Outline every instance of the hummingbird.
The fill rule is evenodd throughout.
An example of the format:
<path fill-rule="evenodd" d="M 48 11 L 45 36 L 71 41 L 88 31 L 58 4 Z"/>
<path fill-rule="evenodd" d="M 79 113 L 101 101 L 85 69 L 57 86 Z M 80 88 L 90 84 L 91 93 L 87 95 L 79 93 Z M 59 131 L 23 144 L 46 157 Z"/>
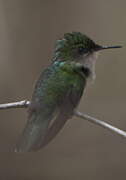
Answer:
<path fill-rule="evenodd" d="M 121 46 L 103 46 L 99 45 L 92 40 L 84 34 L 79 32 L 72 32 L 70 33 L 65 33 L 63 37 L 56 41 L 56 45 L 54 50 L 54 54 L 52 60 L 50 64 L 41 74 L 35 85 L 34 91 L 32 96 L 28 110 L 28 119 L 26 125 L 20 138 L 15 148 L 14 152 L 23 152 L 38 151 L 49 143 L 59 132 L 67 121 L 69 119 L 74 115 L 74 112 L 78 105 L 85 89 L 88 81 L 88 79 L 95 79 L 95 64 L 98 57 L 98 53 L 102 50 L 110 49 L 115 48 L 121 48 Z"/>

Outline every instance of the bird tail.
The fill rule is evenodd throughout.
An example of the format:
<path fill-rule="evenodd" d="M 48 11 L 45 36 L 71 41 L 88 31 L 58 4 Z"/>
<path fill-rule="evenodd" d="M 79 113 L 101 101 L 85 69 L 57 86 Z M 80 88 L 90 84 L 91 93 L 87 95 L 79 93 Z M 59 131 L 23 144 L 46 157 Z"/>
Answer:
<path fill-rule="evenodd" d="M 73 111 L 69 112 L 71 111 L 63 111 L 61 110 L 58 114 L 54 121 L 53 122 L 49 127 L 46 132 L 44 139 L 40 141 L 40 142 L 35 148 L 35 150 L 40 150 L 38 149 L 45 147 L 49 142 L 50 144 L 50 140 L 51 142 L 60 131 L 63 127 L 67 121 L 67 120 L 71 118 L 73 114 Z"/>
<path fill-rule="evenodd" d="M 43 141 L 45 135 L 48 127 L 49 121 L 49 119 L 42 119 L 42 116 L 41 115 L 37 116 L 39 115 L 32 115 L 31 119 L 29 119 L 23 132 L 19 140 L 14 149 L 15 152 L 25 152 L 34 151 L 35 147 L 39 144 L 40 141 Z M 34 121 L 34 120 L 37 122 L 36 124 Z"/>
<path fill-rule="evenodd" d="M 27 123 L 22 135 L 14 150 L 16 152 L 22 152 L 37 151 L 45 146 L 55 137 L 65 124 L 68 119 L 73 115 L 73 111 L 72 111 L 68 109 L 68 111 L 61 109 L 60 111 L 56 113 L 54 117 L 50 116 L 47 120 L 47 118 L 42 119 L 42 117 L 40 114 L 39 116 L 33 115 L 32 119 L 30 119 Z M 39 123 L 34 123 L 34 119 L 37 122 Z M 36 118 L 37 116 L 37 120 Z"/>

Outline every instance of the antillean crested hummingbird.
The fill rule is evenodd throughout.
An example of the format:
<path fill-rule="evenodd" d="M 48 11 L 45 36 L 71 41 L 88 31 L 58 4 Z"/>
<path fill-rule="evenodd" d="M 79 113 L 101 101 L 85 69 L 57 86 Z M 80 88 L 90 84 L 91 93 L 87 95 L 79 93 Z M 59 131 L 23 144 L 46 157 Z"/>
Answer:
<path fill-rule="evenodd" d="M 95 78 L 95 63 L 98 56 L 98 52 L 102 50 L 116 48 L 121 48 L 121 46 L 102 46 L 97 44 L 85 35 L 79 32 L 73 32 L 71 33 L 65 33 L 63 39 L 57 40 L 53 58 L 52 57 L 52 62 L 41 74 L 36 84 L 28 111 L 28 120 L 25 128 L 15 148 L 15 152 L 21 152 L 36 151 L 48 144 L 57 134 L 61 129 L 64 125 L 66 121 L 72 117 L 75 109 L 78 105 L 89 78 Z"/>

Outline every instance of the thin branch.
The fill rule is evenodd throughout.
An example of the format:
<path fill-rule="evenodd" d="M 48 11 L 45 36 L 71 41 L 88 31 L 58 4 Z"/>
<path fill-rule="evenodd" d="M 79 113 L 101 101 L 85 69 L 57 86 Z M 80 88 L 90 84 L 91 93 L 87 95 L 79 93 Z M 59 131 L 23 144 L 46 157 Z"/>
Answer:
<path fill-rule="evenodd" d="M 126 138 L 126 132 L 122 130 L 120 130 L 120 129 L 113 126 L 103 121 L 97 119 L 86 114 L 76 111 L 74 113 L 75 117 L 76 116 L 83 119 L 90 121 L 90 122 L 100 126 L 106 129 L 108 129 L 108 130 L 113 132 L 121 136 Z"/>
<path fill-rule="evenodd" d="M 3 109 L 17 108 L 24 108 L 28 107 L 28 106 L 30 103 L 30 101 L 24 100 L 23 101 L 15 102 L 3 104 L 0 104 L 0 110 Z"/>
<path fill-rule="evenodd" d="M 103 121 L 97 119 L 86 114 L 82 113 L 78 111 L 76 111 L 75 110 L 74 115 L 78 117 L 89 121 L 90 122 L 100 126 L 111 131 L 112 132 L 113 132 L 121 136 L 126 138 L 126 132 L 115 127 Z M 27 108 L 29 106 L 30 102 L 31 101 L 24 100 L 22 101 L 17 102 L 2 104 L 0 104 L 0 110 L 4 109 L 17 108 Z"/>

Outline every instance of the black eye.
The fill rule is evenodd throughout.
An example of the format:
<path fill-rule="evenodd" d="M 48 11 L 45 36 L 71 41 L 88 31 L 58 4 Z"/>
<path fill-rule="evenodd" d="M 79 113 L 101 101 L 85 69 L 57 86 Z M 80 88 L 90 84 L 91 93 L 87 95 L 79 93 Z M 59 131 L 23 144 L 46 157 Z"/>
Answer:
<path fill-rule="evenodd" d="M 83 47 L 79 47 L 78 50 L 79 54 L 83 55 L 84 54 L 88 53 L 88 49 L 87 49 Z"/>

